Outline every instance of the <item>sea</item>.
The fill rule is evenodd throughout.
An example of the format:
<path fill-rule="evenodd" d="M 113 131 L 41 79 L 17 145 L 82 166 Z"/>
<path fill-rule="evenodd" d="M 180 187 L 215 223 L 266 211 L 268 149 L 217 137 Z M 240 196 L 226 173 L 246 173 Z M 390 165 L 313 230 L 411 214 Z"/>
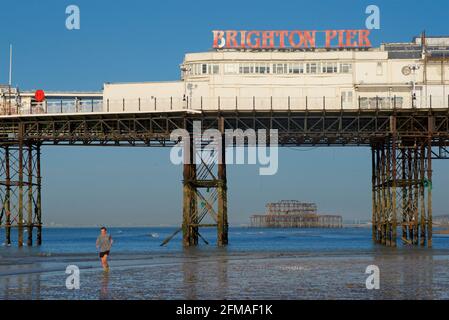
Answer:
<path fill-rule="evenodd" d="M 376 299 L 449 299 L 449 235 L 434 234 L 432 249 L 399 244 L 394 248 L 374 244 L 371 239 L 371 229 L 351 227 L 336 229 L 280 229 L 237 227 L 229 227 L 229 245 L 225 247 L 216 247 L 216 230 L 203 228 L 200 232 L 203 238 L 197 247 L 182 248 L 180 232 L 167 245 L 161 246 L 162 241 L 177 231 L 175 227 L 117 227 L 107 229 L 114 241 L 109 260 L 110 272 L 103 272 L 95 246 L 95 241 L 99 233 L 98 228 L 43 228 L 43 245 L 18 248 L 16 229 L 12 233 L 13 245 L 7 246 L 3 243 L 0 247 L 0 299 L 100 300 L 181 299 L 241 299 L 245 300 L 260 299 L 276 300 L 341 299 L 369 300 Z M 1 243 L 5 238 L 3 228 L 0 232 Z"/>

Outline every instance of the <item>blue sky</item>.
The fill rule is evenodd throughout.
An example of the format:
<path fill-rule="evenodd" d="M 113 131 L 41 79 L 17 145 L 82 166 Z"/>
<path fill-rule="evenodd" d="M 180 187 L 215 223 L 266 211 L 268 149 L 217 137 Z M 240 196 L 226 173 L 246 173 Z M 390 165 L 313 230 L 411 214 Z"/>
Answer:
<path fill-rule="evenodd" d="M 374 30 L 370 38 L 374 47 L 382 42 L 407 41 L 424 30 L 430 35 L 449 34 L 447 15 L 449 11 L 448 1 L 242 1 L 213 2 L 209 1 L 59 1 L 3 1 L 0 12 L 0 83 L 6 83 L 8 78 L 8 47 L 11 42 L 14 46 L 14 65 L 13 84 L 24 90 L 40 88 L 47 90 L 101 90 L 103 82 L 179 80 L 179 66 L 185 53 L 211 50 L 213 29 L 355 29 L 364 28 L 366 16 L 364 12 L 367 5 L 374 4 L 381 8 L 381 30 Z M 42 160 L 44 181 L 43 199 L 44 221 L 65 224 L 148 224 L 179 224 L 181 220 L 181 168 L 169 162 L 169 149 L 51 147 L 43 148 Z M 229 198 L 229 219 L 232 224 L 247 223 L 250 214 L 263 211 L 265 202 L 283 199 L 294 199 L 316 201 L 321 212 L 342 214 L 346 219 L 356 218 L 369 219 L 371 210 L 370 175 L 370 151 L 366 148 L 309 148 L 295 149 L 285 148 L 280 151 L 279 173 L 274 176 L 259 176 L 256 166 L 229 166 L 228 173 Z M 434 163 L 434 213 L 448 213 L 447 184 L 449 180 L 449 164 L 441 160 Z M 71 4 L 79 5 L 81 13 L 81 30 L 68 31 L 65 27 L 65 8 Z"/>

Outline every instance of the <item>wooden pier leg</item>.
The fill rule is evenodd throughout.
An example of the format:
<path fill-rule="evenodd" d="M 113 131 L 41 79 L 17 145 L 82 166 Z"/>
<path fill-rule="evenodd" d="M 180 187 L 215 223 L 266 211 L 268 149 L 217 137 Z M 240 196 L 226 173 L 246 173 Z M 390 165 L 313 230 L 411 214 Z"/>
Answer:
<path fill-rule="evenodd" d="M 391 147 L 389 143 L 387 144 L 386 157 L 386 176 L 384 182 L 385 180 L 386 190 L 386 215 L 385 219 L 386 227 L 386 243 L 384 243 L 388 246 L 391 246 L 391 221 L 392 205 L 391 207 L 392 201 L 392 195 L 390 183 L 392 177 L 391 176 Z"/>
<path fill-rule="evenodd" d="M 194 222 L 195 209 L 196 205 L 196 196 L 193 183 L 195 179 L 195 164 L 193 160 L 194 159 L 193 136 L 185 137 L 184 146 L 183 182 L 183 221 L 182 225 L 183 237 L 183 246 L 187 247 L 196 245 L 198 237 L 197 231 L 197 226 L 193 226 Z"/>
<path fill-rule="evenodd" d="M 190 186 L 190 209 L 191 215 L 190 222 L 191 220 L 190 235 L 191 239 L 190 240 L 191 245 L 196 246 L 198 245 L 199 237 L 199 227 L 198 204 L 198 199 L 196 185 L 194 184 Z M 194 161 L 191 166 L 191 175 L 192 181 L 196 181 L 197 177 L 197 166 Z"/>
<path fill-rule="evenodd" d="M 381 244 L 386 245 L 386 210 L 387 206 L 386 183 L 386 174 L 385 153 L 385 149 L 384 145 L 382 145 L 381 154 L 381 171 L 382 195 L 381 216 L 381 226 L 382 230 L 381 235 Z"/>
<path fill-rule="evenodd" d="M 11 243 L 11 186 L 10 163 L 10 150 L 9 146 L 5 146 L 5 182 L 6 186 L 5 195 L 5 213 L 6 217 L 5 226 L 5 232 L 6 240 L 5 238 L 6 245 L 10 245 Z"/>
<path fill-rule="evenodd" d="M 424 187 L 425 173 L 426 175 L 425 168 L 425 153 L 426 149 L 424 145 L 420 147 L 420 179 L 419 188 L 420 216 L 420 244 L 421 246 L 425 246 L 426 240 L 426 220 L 425 199 L 425 192 Z"/>
<path fill-rule="evenodd" d="M 431 142 L 432 144 L 431 138 L 428 139 L 427 152 L 427 247 L 432 247 L 432 226 L 433 228 L 432 221 L 432 152 L 431 150 L 432 146 Z"/>
<path fill-rule="evenodd" d="M 377 243 L 381 243 L 382 241 L 382 207 L 383 203 L 382 190 L 382 174 L 381 167 L 382 169 L 381 162 L 381 153 L 380 149 L 379 144 L 377 144 L 376 157 L 376 172 L 377 180 L 376 178 L 377 190 L 376 188 L 377 200 L 376 212 L 377 218 L 377 238 L 376 236 Z"/>
<path fill-rule="evenodd" d="M 407 206 L 408 188 L 405 183 L 407 179 L 407 160 L 408 158 L 407 153 L 405 148 L 404 147 L 401 151 L 401 155 L 402 161 L 401 160 L 402 176 L 402 211 L 401 209 L 402 217 L 402 239 L 403 243 L 406 243 L 408 238 L 407 229 Z"/>
<path fill-rule="evenodd" d="M 28 194 L 27 203 L 27 246 L 32 246 L 33 242 L 33 147 L 30 143 L 27 147 L 28 151 L 27 158 L 27 174 L 28 178 L 27 185 L 27 196 Z"/>
<path fill-rule="evenodd" d="M 396 147 L 397 149 L 396 133 L 393 134 L 391 161 L 392 171 L 391 169 L 392 177 L 392 208 L 391 212 L 392 216 L 391 229 L 392 229 L 391 240 L 391 246 L 396 247 L 397 245 L 397 189 L 396 191 L 397 185 L 397 152 Z"/>
<path fill-rule="evenodd" d="M 218 168 L 218 202 L 217 225 L 217 246 L 224 246 L 228 244 L 228 230 L 227 207 L 227 190 L 226 167 L 226 150 L 224 128 L 224 118 L 219 118 L 219 129 L 221 133 L 221 144 L 218 151 L 218 161 L 219 159 Z"/>
<path fill-rule="evenodd" d="M 408 187 L 407 208 L 406 214 L 407 212 L 407 217 L 408 239 L 408 243 L 413 243 L 413 210 L 412 212 L 413 206 L 413 157 L 412 152 L 410 148 L 408 148 L 407 151 L 408 156 L 407 157 L 408 163 L 407 161 L 408 173 L 407 183 Z"/>
<path fill-rule="evenodd" d="M 18 228 L 18 246 L 21 247 L 23 246 L 23 236 L 24 232 L 23 227 L 23 194 L 24 196 L 23 189 L 24 184 L 23 173 L 23 134 L 23 125 L 21 122 L 19 125 L 19 132 L 18 167 L 18 180 L 19 178 L 18 185 L 18 222 L 17 220 Z"/>
<path fill-rule="evenodd" d="M 39 247 L 42 243 L 42 212 L 41 191 L 41 170 L 40 163 L 41 165 L 40 159 L 41 153 L 40 148 L 40 144 L 36 144 L 36 167 L 37 197 L 36 201 L 37 229 L 37 244 Z"/>
<path fill-rule="evenodd" d="M 414 154 L 414 161 L 413 166 L 414 170 L 413 185 L 414 191 L 413 214 L 413 232 L 414 236 L 413 243 L 414 245 L 418 245 L 419 241 L 419 223 L 420 225 L 419 216 L 419 173 L 420 155 L 417 147 L 415 147 Z"/>
<path fill-rule="evenodd" d="M 376 150 L 374 145 L 373 144 L 371 148 L 372 162 L 372 238 L 373 242 L 377 242 L 377 222 L 378 224 L 377 217 L 377 203 L 376 194 L 377 190 L 376 185 L 376 176 L 377 172 L 376 167 L 376 154 L 377 150 Z"/>

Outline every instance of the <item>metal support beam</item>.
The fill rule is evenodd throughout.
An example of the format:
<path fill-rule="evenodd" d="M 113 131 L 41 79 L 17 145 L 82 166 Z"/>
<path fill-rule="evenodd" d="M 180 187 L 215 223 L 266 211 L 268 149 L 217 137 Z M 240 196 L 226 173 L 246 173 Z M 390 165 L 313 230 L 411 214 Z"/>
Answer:
<path fill-rule="evenodd" d="M 431 141 L 428 137 L 421 138 L 403 139 L 393 136 L 385 141 L 377 141 L 372 144 L 372 191 L 373 195 L 372 234 L 373 241 L 389 246 L 396 246 L 398 221 L 400 221 L 402 240 L 403 244 L 418 245 L 432 247 L 432 169 L 431 164 L 432 158 Z"/>
<path fill-rule="evenodd" d="M 17 207 L 18 213 L 17 217 L 18 231 L 18 246 L 21 247 L 23 246 L 23 226 L 24 222 L 23 213 L 23 189 L 24 185 L 23 168 L 24 165 L 23 160 L 24 147 L 23 142 L 23 125 L 22 122 L 19 126 L 19 135 L 18 158 L 18 209 Z"/>
<path fill-rule="evenodd" d="M 11 245 L 11 230 L 17 228 L 17 245 L 20 247 L 24 245 L 24 234 L 26 230 L 26 242 L 27 246 L 33 246 L 33 229 L 37 229 L 36 245 L 41 245 L 42 241 L 42 230 L 41 189 L 40 154 L 40 145 L 29 142 L 25 143 L 19 139 L 16 144 L 7 145 L 0 145 L 0 227 L 5 227 L 5 244 Z"/>
<path fill-rule="evenodd" d="M 431 139 L 429 136 L 427 143 L 426 150 L 427 148 L 427 179 L 426 183 L 427 191 L 427 227 L 427 245 L 429 248 L 432 247 L 432 191 L 432 153 L 431 149 L 432 149 Z"/>
<path fill-rule="evenodd" d="M 36 168 L 35 166 L 37 177 L 36 176 L 37 186 L 37 195 L 36 193 L 37 198 L 35 212 L 36 210 L 36 219 L 37 225 L 36 223 L 37 233 L 37 245 L 41 246 L 42 242 L 42 212 L 41 189 L 41 179 L 42 181 L 41 172 L 41 163 L 40 159 L 41 153 L 39 144 L 37 144 L 36 147 Z"/>
<path fill-rule="evenodd" d="M 228 244 L 228 231 L 227 208 L 227 190 L 226 167 L 226 152 L 224 128 L 224 118 L 221 117 L 219 120 L 219 128 L 221 135 L 221 145 L 219 145 L 218 154 L 218 179 L 217 183 L 218 191 L 218 204 L 217 227 L 217 242 L 218 246 L 223 246 Z"/>
<path fill-rule="evenodd" d="M 224 246 L 228 244 L 227 193 L 227 188 L 225 154 L 224 119 L 219 117 L 218 121 L 220 134 L 217 141 L 203 140 L 191 127 L 192 133 L 188 138 L 184 137 L 183 146 L 184 150 L 183 181 L 183 221 L 182 225 L 183 237 L 183 246 L 187 247 L 198 245 L 198 239 L 201 238 L 204 242 L 208 243 L 201 235 L 199 231 L 200 227 L 217 227 L 217 246 Z M 212 219 L 212 223 L 204 223 L 203 221 L 207 216 Z"/>
<path fill-rule="evenodd" d="M 196 167 L 194 163 L 194 148 L 193 137 L 191 134 L 189 138 L 184 140 L 184 153 L 183 176 L 183 221 L 182 225 L 183 235 L 183 245 L 187 247 L 190 246 L 196 246 L 198 243 L 198 227 L 196 226 L 197 222 L 197 210 L 194 182 L 196 178 Z"/>

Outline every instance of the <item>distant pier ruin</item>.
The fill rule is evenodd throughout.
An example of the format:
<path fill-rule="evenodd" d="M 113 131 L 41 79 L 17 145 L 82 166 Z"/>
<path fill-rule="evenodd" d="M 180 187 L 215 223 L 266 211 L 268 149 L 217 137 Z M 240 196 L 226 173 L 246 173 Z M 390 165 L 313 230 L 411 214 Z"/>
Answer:
<path fill-rule="evenodd" d="M 278 202 L 268 203 L 266 204 L 266 214 L 256 214 L 251 216 L 251 227 L 285 228 L 341 228 L 343 225 L 342 216 L 338 215 L 324 215 L 318 214 L 316 203 L 301 202 L 296 200 L 283 200 Z"/>

